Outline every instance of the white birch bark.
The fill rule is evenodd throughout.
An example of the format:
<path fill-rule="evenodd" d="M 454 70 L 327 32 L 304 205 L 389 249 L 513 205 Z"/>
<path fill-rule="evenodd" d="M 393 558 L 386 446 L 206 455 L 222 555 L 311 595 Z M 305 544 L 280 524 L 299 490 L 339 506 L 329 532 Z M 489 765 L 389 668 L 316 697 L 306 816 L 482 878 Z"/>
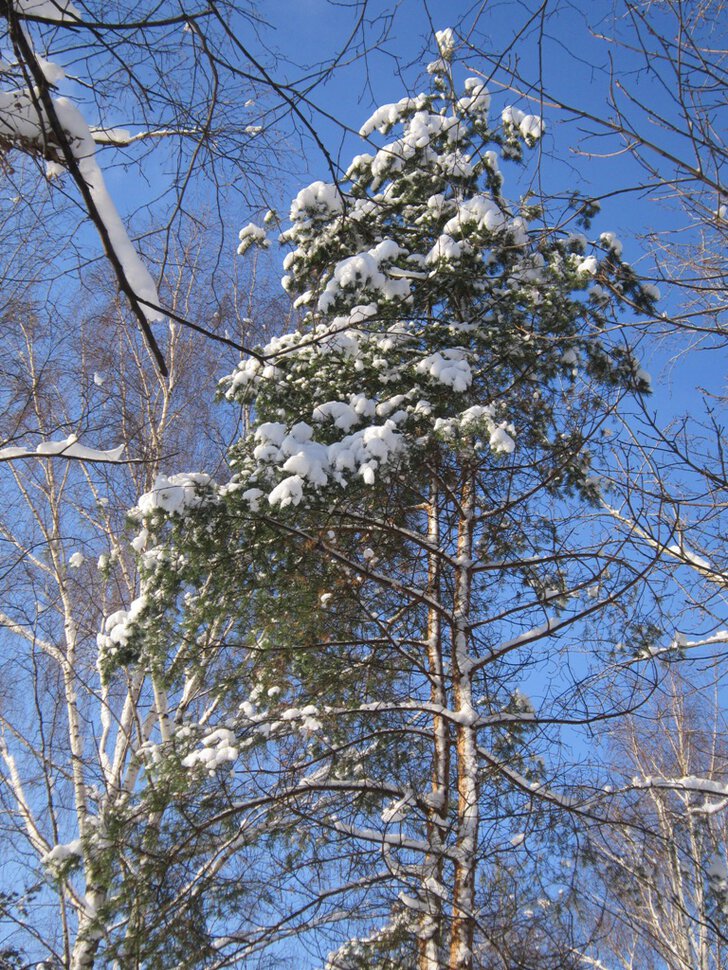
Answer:
<path fill-rule="evenodd" d="M 475 501 L 472 479 L 465 474 L 461 490 L 457 543 L 457 563 L 453 573 L 455 581 L 452 630 L 453 709 L 457 716 L 456 735 L 457 810 L 456 857 L 453 881 L 453 908 L 448 970 L 472 970 L 475 917 L 475 884 L 479 821 L 479 800 L 476 716 L 472 696 L 472 661 L 468 648 L 471 601 L 472 561 Z"/>
<path fill-rule="evenodd" d="M 430 792 L 427 797 L 427 840 L 429 849 L 424 862 L 423 894 L 426 908 L 420 927 L 418 963 L 419 970 L 440 970 L 446 937 L 443 907 L 444 863 L 443 853 L 446 834 L 449 799 L 449 777 L 450 743 L 447 719 L 441 714 L 434 714 L 432 720 L 432 771 Z M 428 611 L 427 647 L 430 688 L 430 701 L 434 710 L 447 708 L 441 615 L 439 609 L 430 604 Z M 440 536 L 439 487 L 433 475 L 427 509 L 428 527 L 428 598 L 435 603 L 440 601 Z"/>

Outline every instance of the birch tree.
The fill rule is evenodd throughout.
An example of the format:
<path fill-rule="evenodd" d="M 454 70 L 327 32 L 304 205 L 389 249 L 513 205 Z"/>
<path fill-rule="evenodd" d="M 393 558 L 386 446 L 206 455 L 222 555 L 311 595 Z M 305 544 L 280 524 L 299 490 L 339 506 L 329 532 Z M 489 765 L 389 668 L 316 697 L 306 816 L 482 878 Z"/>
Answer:
<path fill-rule="evenodd" d="M 123 531 L 127 508 L 182 454 L 214 470 L 234 428 L 197 388 L 212 383 L 221 361 L 217 352 L 203 352 L 186 330 L 172 327 L 167 342 L 169 375 L 162 378 L 136 334 L 133 321 L 102 279 L 94 281 L 95 300 L 76 301 L 87 317 L 47 322 L 42 305 L 16 300 L 11 309 L 16 366 L 6 387 L 6 444 L 0 451 L 2 481 L 0 623 L 3 651 L 3 694 L 0 712 L 0 796 L 3 805 L 0 921 L 7 961 L 73 968 L 109 965 L 118 957 L 124 967 L 139 966 L 143 958 L 169 967 L 199 948 L 206 907 L 201 901 L 207 870 L 221 866 L 229 849 L 192 844 L 169 859 L 154 848 L 164 833 L 167 816 L 187 809 L 154 774 L 154 745 L 166 722 L 165 694 L 157 678 L 139 670 L 110 687 L 99 682 L 96 637 L 104 616 L 129 606 L 138 594 L 138 571 Z M 163 292 L 171 307 L 192 321 L 209 317 L 206 291 L 197 285 L 209 256 L 199 236 L 168 247 L 168 277 L 177 283 Z M 253 322 L 242 292 L 231 292 L 214 325 L 248 336 Z M 125 809 L 130 794 L 146 790 L 149 804 L 140 812 Z M 94 337 L 100 321 L 107 335 L 102 343 Z M 194 705 L 198 696 L 191 685 L 186 702 Z M 2 342 L 9 351 L 12 331 L 8 328 Z"/>
<path fill-rule="evenodd" d="M 627 719 L 611 737 L 612 784 L 611 824 L 595 828 L 585 849 L 588 860 L 582 872 L 581 908 L 589 900 L 596 911 L 606 913 L 606 931 L 598 948 L 590 951 L 609 967 L 662 965 L 679 970 L 710 970 L 726 966 L 726 767 L 723 715 L 718 691 L 688 682 L 675 671 L 639 717 Z M 590 885 L 589 873 L 598 876 Z"/>

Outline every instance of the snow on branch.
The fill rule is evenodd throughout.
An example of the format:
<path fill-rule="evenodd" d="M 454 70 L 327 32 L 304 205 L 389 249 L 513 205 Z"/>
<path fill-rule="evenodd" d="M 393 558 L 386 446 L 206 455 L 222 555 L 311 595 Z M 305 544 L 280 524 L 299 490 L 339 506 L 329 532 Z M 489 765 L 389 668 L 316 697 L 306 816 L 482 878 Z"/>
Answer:
<path fill-rule="evenodd" d="M 636 658 L 641 661 L 647 657 L 651 658 L 668 657 L 672 655 L 677 651 L 681 654 L 686 651 L 719 644 L 728 644 L 728 629 L 721 629 L 708 636 L 693 640 L 690 640 L 684 635 L 677 631 L 670 643 L 665 646 L 651 645 L 644 648 Z"/>
<path fill-rule="evenodd" d="M 96 145 L 108 145 L 118 147 L 127 147 L 133 143 L 153 139 L 159 139 L 171 137 L 196 137 L 202 133 L 202 129 L 196 128 L 167 128 L 143 130 L 132 134 L 128 129 L 116 127 L 90 126 L 89 130 Z"/>
<path fill-rule="evenodd" d="M 642 778 L 638 777 L 632 780 L 632 787 L 639 789 L 663 789 L 681 793 L 691 793 L 705 796 L 705 802 L 699 806 L 690 806 L 691 811 L 701 814 L 714 814 L 728 807 L 728 783 L 716 781 L 712 779 L 690 775 L 672 778 L 647 776 Z M 708 796 L 717 796 L 720 800 L 716 802 L 710 802 Z"/>
<path fill-rule="evenodd" d="M 78 188 L 90 218 L 96 227 L 121 289 L 128 298 L 159 369 L 164 376 L 167 372 L 164 358 L 148 324 L 164 319 L 156 286 L 149 271 L 135 249 L 106 185 L 102 172 L 96 160 L 95 136 L 79 109 L 67 97 L 53 97 L 51 86 L 65 76 L 62 67 L 44 59 L 34 51 L 30 38 L 16 17 L 8 15 L 11 40 L 18 56 L 35 85 L 25 89 L 0 90 L 0 147 L 13 148 L 47 159 L 55 173 L 59 165 L 68 170 Z M 18 12 L 48 17 L 57 21 L 68 13 L 75 18 L 79 15 L 66 3 L 42 2 L 26 0 Z"/>
<path fill-rule="evenodd" d="M 141 303 L 143 313 L 149 322 L 164 320 L 164 315 L 158 310 L 159 300 L 156 286 L 150 274 L 135 249 L 106 186 L 103 175 L 95 157 L 95 143 L 89 127 L 78 109 L 66 98 L 57 98 L 54 102 L 58 118 L 68 135 L 74 156 L 108 234 L 112 246 L 122 266 L 128 282 Z"/>
<path fill-rule="evenodd" d="M 123 444 L 109 450 L 102 450 L 85 446 L 79 443 L 75 435 L 71 435 L 67 438 L 57 441 L 47 441 L 39 444 L 33 449 L 22 446 L 11 446 L 0 449 L 0 462 L 9 461 L 15 459 L 35 457 L 59 457 L 94 462 L 116 463 L 121 461 L 125 446 Z"/>
<path fill-rule="evenodd" d="M 70 23 L 82 21 L 82 13 L 68 0 L 14 0 L 14 6 L 17 12 L 24 17 L 57 23 L 65 22 Z"/>
<path fill-rule="evenodd" d="M 623 515 L 616 509 L 606 503 L 602 503 L 606 511 L 619 522 L 628 527 L 632 533 L 661 554 L 691 568 L 703 578 L 724 588 L 728 587 L 728 574 L 723 571 L 712 566 L 708 561 L 691 550 L 687 547 L 681 534 L 679 537 L 679 544 L 668 545 L 655 538 L 652 534 L 632 519 Z"/>

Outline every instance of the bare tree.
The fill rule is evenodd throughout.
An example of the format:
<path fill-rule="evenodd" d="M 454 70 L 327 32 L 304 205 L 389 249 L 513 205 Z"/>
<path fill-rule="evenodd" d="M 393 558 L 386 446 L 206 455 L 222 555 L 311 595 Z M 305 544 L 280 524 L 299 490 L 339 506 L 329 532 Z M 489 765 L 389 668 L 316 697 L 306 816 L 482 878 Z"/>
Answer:
<path fill-rule="evenodd" d="M 584 851 L 586 863 L 581 874 L 581 907 L 585 912 L 587 900 L 603 921 L 600 946 L 587 951 L 598 967 L 666 966 L 673 970 L 717 970 L 728 965 L 726 926 L 728 758 L 725 742 L 725 726 L 719 690 L 690 684 L 675 668 L 650 703 L 637 717 L 629 718 L 611 733 L 609 748 L 614 795 L 606 796 L 612 821 L 594 829 Z"/>

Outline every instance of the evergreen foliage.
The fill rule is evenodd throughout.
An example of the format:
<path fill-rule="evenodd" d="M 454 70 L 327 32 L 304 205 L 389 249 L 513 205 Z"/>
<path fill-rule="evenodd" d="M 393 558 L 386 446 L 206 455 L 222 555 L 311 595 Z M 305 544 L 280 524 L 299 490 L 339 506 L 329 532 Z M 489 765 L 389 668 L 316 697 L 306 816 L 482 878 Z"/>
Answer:
<path fill-rule="evenodd" d="M 519 853 L 508 827 L 514 815 L 538 816 L 539 804 L 574 808 L 544 760 L 544 725 L 560 718 L 588 722 L 596 691 L 569 681 L 569 635 L 576 642 L 589 617 L 603 617 L 636 581 L 633 569 L 599 519 L 600 476 L 608 467 L 603 430 L 624 394 L 646 392 L 650 384 L 630 348 L 623 317 L 633 309 L 651 309 L 656 294 L 640 285 L 610 232 L 591 243 L 573 227 L 594 213 L 580 200 L 555 223 L 544 205 L 506 199 L 500 161 L 516 162 L 543 136 L 543 121 L 507 106 L 494 123 L 486 84 L 472 76 L 459 86 L 449 34 L 442 31 L 429 92 L 380 108 L 361 130 L 361 137 L 394 136 L 374 152 L 356 156 L 342 185 L 316 182 L 300 192 L 291 208 L 284 286 L 304 311 L 299 329 L 263 346 L 220 385 L 223 397 L 254 414 L 254 430 L 230 451 L 230 480 L 220 485 L 201 475 L 160 480 L 134 512 L 144 589 L 134 609 L 110 618 L 100 642 L 106 681 L 135 665 L 155 670 L 169 693 L 174 723 L 153 754 L 156 781 L 131 797 L 175 807 L 165 818 L 164 879 L 190 848 L 212 861 L 225 823 L 238 833 L 241 857 L 266 850 L 266 877 L 275 894 L 226 899 L 230 911 L 254 926 L 276 925 L 282 936 L 322 922 L 343 922 L 357 939 L 329 956 L 330 968 L 415 966 L 422 970 L 487 965 L 489 941 L 478 921 L 479 870 L 499 852 Z M 537 710 L 520 689 L 536 665 L 564 681 Z M 192 677 L 206 683 L 216 702 L 214 717 L 199 725 L 183 685 Z M 245 228 L 243 249 L 268 239 Z M 248 834 L 241 820 L 252 810 L 257 817 Z"/>

